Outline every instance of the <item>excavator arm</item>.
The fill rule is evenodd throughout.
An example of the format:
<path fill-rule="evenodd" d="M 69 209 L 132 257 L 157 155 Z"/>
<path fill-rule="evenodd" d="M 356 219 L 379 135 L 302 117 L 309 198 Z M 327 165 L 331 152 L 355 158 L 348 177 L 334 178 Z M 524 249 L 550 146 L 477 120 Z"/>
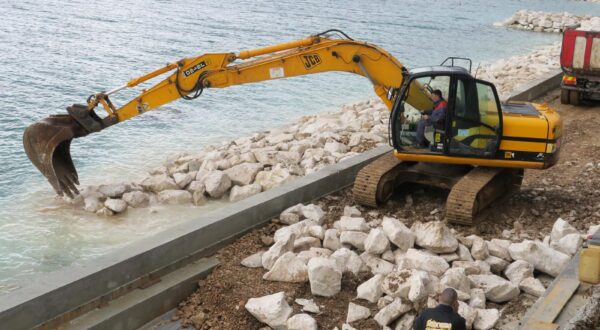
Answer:
<path fill-rule="evenodd" d="M 85 105 L 73 105 L 67 108 L 68 114 L 51 116 L 29 126 L 24 133 L 24 147 L 29 158 L 48 180 L 59 195 L 65 194 L 71 198 L 77 193 L 78 177 L 69 152 L 71 140 L 103 129 L 164 105 L 180 98 L 195 99 L 207 88 L 225 88 L 230 86 L 332 71 L 348 72 L 363 76 L 371 81 L 375 92 L 390 110 L 407 73 L 402 64 L 386 51 L 372 44 L 353 40 L 345 35 L 346 39 L 331 39 L 325 35 L 329 31 L 303 39 L 237 53 L 209 53 L 196 57 L 186 58 L 129 81 L 124 85 L 111 91 L 98 93 L 89 97 Z M 142 89 L 138 96 L 120 107 L 116 107 L 110 100 L 109 96 L 125 89 L 135 87 L 147 81 L 168 73 L 167 77 L 148 89 Z M 421 110 L 430 108 L 431 103 L 424 91 L 420 93 L 411 91 L 407 102 Z M 95 113 L 99 104 L 108 113 L 104 118 Z"/>

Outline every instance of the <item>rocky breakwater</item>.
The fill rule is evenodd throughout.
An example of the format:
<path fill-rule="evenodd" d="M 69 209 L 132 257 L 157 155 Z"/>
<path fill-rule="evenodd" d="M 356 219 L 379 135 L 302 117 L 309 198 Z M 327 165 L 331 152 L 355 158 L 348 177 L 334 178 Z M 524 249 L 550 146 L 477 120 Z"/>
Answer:
<path fill-rule="evenodd" d="M 324 220 L 328 215 L 320 206 L 299 204 L 284 211 L 276 222 L 287 224 L 275 232 L 272 245 L 266 250 L 250 255 L 241 262 L 244 267 L 264 268 L 262 280 L 309 284 L 311 295 L 333 300 L 343 290 L 342 277 L 369 278 L 357 287 L 354 300 L 348 303 L 345 323 L 337 325 L 349 330 L 362 327 L 370 319 L 385 329 L 411 329 L 417 313 L 423 309 L 437 305 L 435 298 L 445 288 L 451 287 L 457 290 L 459 299 L 459 312 L 466 320 L 468 329 L 491 329 L 497 326 L 504 313 L 510 313 L 502 307 L 519 300 L 521 295 L 539 297 L 545 292 L 547 283 L 561 271 L 582 244 L 582 235 L 566 221 L 557 219 L 549 236 L 540 241 L 495 238 L 487 240 L 475 235 L 463 236 L 440 221 L 414 222 L 410 228 L 405 225 L 406 220 L 387 217 L 373 217 L 371 213 L 363 215 L 357 207 L 348 205 L 344 207 L 343 215 L 330 226 Z M 318 324 L 313 316 L 324 311 L 311 299 L 288 296 L 284 291 L 260 297 L 247 297 L 245 309 L 259 321 L 275 329 L 317 329 Z M 288 302 L 302 305 L 302 313 L 295 314 Z"/>
<path fill-rule="evenodd" d="M 342 106 L 342 111 L 302 117 L 294 123 L 263 133 L 224 142 L 220 145 L 211 145 L 196 153 L 179 154 L 169 158 L 163 165 L 153 169 L 140 182 L 129 182 L 83 187 L 79 196 L 68 202 L 85 211 L 107 216 L 123 213 L 129 208 L 143 208 L 158 204 L 176 204 L 201 205 L 210 200 L 224 199 L 235 202 L 282 184 L 297 177 L 312 173 L 328 165 L 337 163 L 381 144 L 386 144 L 389 112 L 383 103 L 376 99 L 372 99 Z"/>
<path fill-rule="evenodd" d="M 505 59 L 501 59 L 493 63 L 483 65 L 477 69 L 475 75 L 480 79 L 487 80 L 495 85 L 501 100 L 506 100 L 512 92 L 520 86 L 544 76 L 553 71 L 559 70 L 560 66 L 560 44 L 555 44 L 539 47 L 527 54 L 514 56 Z"/>
<path fill-rule="evenodd" d="M 549 12 L 522 10 L 519 10 L 509 18 L 503 22 L 495 23 L 496 26 L 500 26 L 523 30 L 538 32 L 545 32 L 560 33 L 569 28 L 575 28 L 585 30 L 591 30 L 600 31 L 600 17 L 594 17 L 590 15 L 577 15 L 566 12 L 553 13 Z"/>

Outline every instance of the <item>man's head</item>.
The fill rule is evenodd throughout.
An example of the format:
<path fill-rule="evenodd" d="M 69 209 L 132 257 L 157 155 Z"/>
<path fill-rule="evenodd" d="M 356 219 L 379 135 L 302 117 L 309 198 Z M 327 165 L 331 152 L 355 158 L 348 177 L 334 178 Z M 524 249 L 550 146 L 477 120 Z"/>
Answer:
<path fill-rule="evenodd" d="M 437 89 L 431 92 L 431 99 L 433 102 L 437 102 L 441 100 L 442 98 L 442 94 L 441 90 Z"/>
<path fill-rule="evenodd" d="M 450 306 L 456 311 L 458 311 L 458 296 L 456 291 L 452 288 L 446 288 L 443 292 L 439 294 L 438 301 L 441 304 L 449 305 Z"/>

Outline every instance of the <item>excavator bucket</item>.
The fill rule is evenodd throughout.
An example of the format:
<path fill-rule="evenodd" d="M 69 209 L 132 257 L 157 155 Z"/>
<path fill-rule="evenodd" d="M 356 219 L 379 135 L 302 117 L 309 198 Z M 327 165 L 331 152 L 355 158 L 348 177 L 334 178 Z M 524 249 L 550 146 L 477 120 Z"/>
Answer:
<path fill-rule="evenodd" d="M 79 192 L 76 187 L 79 183 L 77 172 L 74 166 L 70 153 L 70 146 L 72 139 L 87 135 L 87 131 L 70 115 L 52 115 L 29 126 L 25 129 L 23 137 L 23 142 L 26 153 L 30 160 L 47 179 L 59 195 L 66 195 L 72 198 Z"/>

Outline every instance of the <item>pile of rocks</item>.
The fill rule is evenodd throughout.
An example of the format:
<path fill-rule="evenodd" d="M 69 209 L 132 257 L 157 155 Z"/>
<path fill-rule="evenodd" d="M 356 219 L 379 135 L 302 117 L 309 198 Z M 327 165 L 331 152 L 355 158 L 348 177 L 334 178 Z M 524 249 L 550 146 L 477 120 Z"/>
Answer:
<path fill-rule="evenodd" d="M 69 202 L 87 211 L 103 215 L 112 215 L 124 212 L 129 207 L 137 208 L 150 206 L 157 203 L 166 204 L 187 204 L 202 205 L 209 199 L 227 199 L 232 202 L 241 200 L 289 181 L 296 177 L 312 173 L 328 165 L 337 163 L 379 145 L 386 144 L 389 112 L 380 100 L 371 99 L 343 106 L 341 111 L 302 117 L 295 123 L 266 132 L 225 142 L 218 146 L 208 146 L 198 153 L 177 155 L 168 159 L 164 165 L 151 170 L 148 176 L 138 182 L 134 182 L 84 187 L 78 197 Z"/>
<path fill-rule="evenodd" d="M 331 226 L 324 224 L 325 213 L 319 206 L 298 204 L 283 211 L 278 220 L 286 225 L 276 231 L 273 238 L 274 244 L 267 250 L 250 255 L 241 262 L 244 267 L 264 268 L 263 280 L 302 283 L 309 283 L 312 296 L 335 297 L 342 289 L 342 277 L 346 274 L 370 273 L 371 278 L 358 286 L 355 301 L 349 303 L 346 322 L 341 329 L 354 329 L 352 323 L 371 318 L 385 329 L 410 329 L 417 313 L 424 308 L 436 305 L 435 296 L 448 286 L 456 289 L 459 296 L 459 313 L 465 318 L 469 329 L 492 329 L 503 314 L 495 306 L 518 298 L 521 293 L 540 297 L 546 289 L 537 276 L 557 276 L 582 243 L 582 235 L 566 221 L 559 219 L 555 222 L 550 235 L 543 241 L 526 240 L 519 242 L 501 239 L 485 240 L 475 235 L 461 236 L 440 221 L 416 222 L 408 229 L 403 220 L 387 217 L 366 221 L 357 207 L 346 206 L 340 219 Z M 245 307 L 256 319 L 274 329 L 317 329 L 317 322 L 310 314 L 320 313 L 320 307 L 311 299 L 296 299 L 296 303 L 303 306 L 302 313 L 294 315 L 284 291 L 266 296 L 248 299 Z M 375 304 L 377 313 L 367 307 Z"/>
<path fill-rule="evenodd" d="M 550 32 L 559 33 L 568 28 L 577 28 L 581 26 L 584 21 L 588 21 L 592 18 L 590 15 L 580 16 L 572 14 L 567 12 L 553 13 L 538 11 L 520 10 L 504 21 L 499 23 L 495 23 L 496 26 L 502 26 L 517 29 L 538 32 Z"/>
<path fill-rule="evenodd" d="M 513 56 L 506 59 L 502 59 L 490 64 L 485 64 L 478 68 L 475 75 L 480 79 L 487 80 L 495 85 L 501 99 L 504 100 L 519 86 L 539 78 L 547 74 L 560 68 L 560 43 L 556 44 L 540 47 L 525 55 L 519 56 Z"/>

